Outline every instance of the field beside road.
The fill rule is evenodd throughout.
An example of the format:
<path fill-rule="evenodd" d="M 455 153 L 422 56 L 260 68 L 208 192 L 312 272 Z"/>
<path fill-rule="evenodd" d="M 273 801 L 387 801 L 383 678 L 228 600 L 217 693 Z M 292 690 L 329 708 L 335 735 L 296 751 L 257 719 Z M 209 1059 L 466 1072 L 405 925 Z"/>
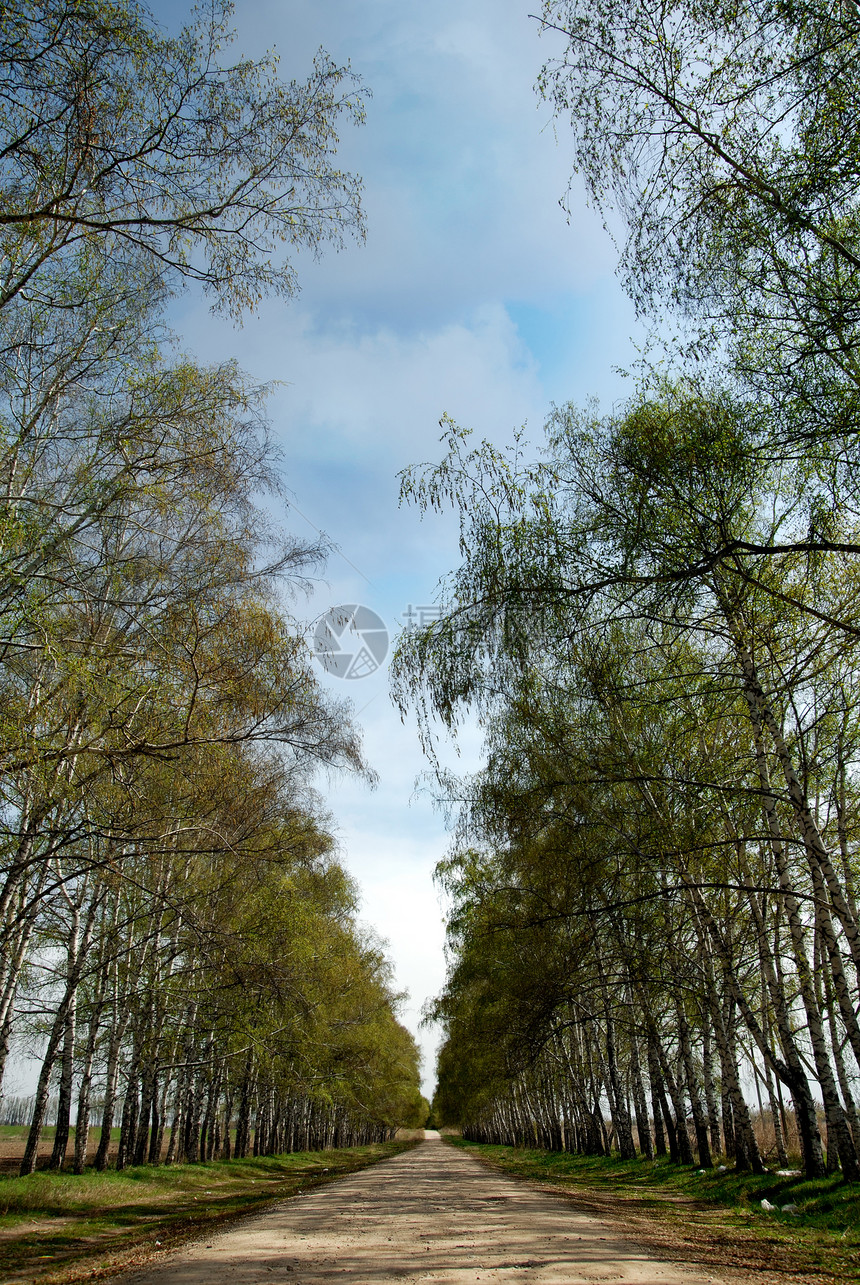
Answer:
<path fill-rule="evenodd" d="M 0 1174 L 14 1175 L 18 1173 L 25 1148 L 29 1130 L 27 1125 L 2 1125 L 0 1129 Z M 47 1126 L 43 1128 L 37 1155 L 37 1167 L 44 1167 L 49 1160 L 53 1147 L 55 1132 L 55 1126 Z M 90 1163 L 95 1156 L 100 1138 L 100 1129 L 94 1128 L 90 1132 L 88 1151 L 88 1158 Z M 117 1127 L 112 1129 L 109 1160 L 116 1157 L 121 1129 Z M 75 1129 L 73 1125 L 70 1130 L 70 1139 L 68 1149 L 69 1165 L 74 1152 Z"/>
<path fill-rule="evenodd" d="M 671 1261 L 709 1265 L 716 1270 L 748 1274 L 770 1284 L 860 1280 L 860 1184 L 845 1183 L 838 1175 L 816 1181 L 773 1173 L 758 1176 L 684 1168 L 665 1161 L 574 1156 L 562 1153 L 469 1143 L 451 1138 L 450 1145 L 504 1173 L 545 1185 L 572 1198 L 576 1207 L 600 1216 Z M 795 1212 L 782 1212 L 784 1205 L 796 1205 Z M 771 1212 L 761 1206 L 763 1199 L 775 1207 Z"/>
<path fill-rule="evenodd" d="M 46 1285 L 103 1278 L 146 1259 L 154 1248 L 175 1245 L 194 1233 L 361 1168 L 410 1148 L 413 1142 L 397 1141 L 358 1148 L 187 1165 L 131 1167 L 120 1172 L 88 1170 L 81 1176 L 42 1170 L 25 1178 L 0 1177 L 0 1279 L 4 1282 L 36 1282 Z"/>

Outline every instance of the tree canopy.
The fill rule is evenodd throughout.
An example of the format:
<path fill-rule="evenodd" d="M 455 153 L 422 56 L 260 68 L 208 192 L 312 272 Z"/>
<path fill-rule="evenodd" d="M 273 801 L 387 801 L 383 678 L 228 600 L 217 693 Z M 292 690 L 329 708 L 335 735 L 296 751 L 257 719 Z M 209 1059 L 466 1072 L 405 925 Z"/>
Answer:
<path fill-rule="evenodd" d="M 285 83 L 278 78 L 276 56 L 228 61 L 232 5 L 222 0 L 199 9 L 177 36 L 166 36 L 135 0 L 30 0 L 5 9 L 0 45 L 0 128 L 4 137 L 0 167 L 0 230 L 5 265 L 0 286 L 0 306 L 18 297 L 58 304 L 71 291 L 75 303 L 99 286 L 98 269 L 114 260 L 174 283 L 179 277 L 203 283 L 220 305 L 237 315 L 272 291 L 290 295 L 298 286 L 292 254 L 299 246 L 315 250 L 362 230 L 359 180 L 334 164 L 340 115 L 361 122 L 363 110 L 356 77 L 320 52 L 306 81 Z M 96 281 L 78 282 L 70 267 L 96 259 Z"/>
<path fill-rule="evenodd" d="M 438 873 L 451 898 L 451 972 L 434 1011 L 446 1030 L 437 1106 L 475 1138 L 593 1151 L 661 1152 L 706 1166 L 720 1153 L 754 1169 L 762 1163 L 764 1106 L 756 1133 L 743 1087 L 751 1072 L 767 1095 L 767 1127 L 781 1163 L 795 1145 L 811 1174 L 839 1164 L 849 1178 L 860 1174 L 855 1090 L 860 1044 L 856 1013 L 860 941 L 856 911 L 856 631 L 841 627 L 858 602 L 854 556 L 778 547 L 805 500 L 792 467 L 750 468 L 741 446 L 748 427 L 746 407 L 681 382 L 602 418 L 566 408 L 552 415 L 543 453 L 528 461 L 522 440 L 506 455 L 451 428 L 444 462 L 406 475 L 405 492 L 428 506 L 452 499 L 461 514 L 463 562 L 443 587 L 444 617 L 402 637 L 395 665 L 395 689 L 404 707 L 416 706 L 427 741 L 471 710 L 484 728 L 487 763 L 474 778 L 439 783 L 460 819 L 452 852 Z M 819 1093 L 827 1119 L 826 1154 L 815 1113 Z"/>
<path fill-rule="evenodd" d="M 630 4 L 613 1 L 547 0 L 540 13 L 545 32 L 562 40 L 562 51 L 545 65 L 540 84 L 542 93 L 571 125 L 575 167 L 598 206 L 627 226 L 621 266 L 630 291 L 644 310 L 669 306 L 703 325 L 703 339 L 715 334 L 762 397 L 775 404 L 793 392 L 791 435 L 838 432 L 831 409 L 802 394 L 815 383 L 822 393 L 835 383 L 846 400 L 842 412 L 853 426 L 858 319 L 858 178 L 860 171 L 857 122 L 860 109 L 854 67 L 860 27 L 860 13 L 854 2 L 747 0 L 737 3 Z"/>

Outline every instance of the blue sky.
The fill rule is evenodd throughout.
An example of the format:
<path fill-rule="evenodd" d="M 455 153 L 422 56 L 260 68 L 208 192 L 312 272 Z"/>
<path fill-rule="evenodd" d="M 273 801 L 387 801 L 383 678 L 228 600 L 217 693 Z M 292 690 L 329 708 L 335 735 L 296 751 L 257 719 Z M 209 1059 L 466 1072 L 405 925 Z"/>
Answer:
<path fill-rule="evenodd" d="M 456 561 L 456 526 L 448 519 L 425 520 L 398 506 L 398 470 L 437 457 L 442 412 L 499 443 L 524 422 L 537 434 L 551 404 L 596 396 L 607 408 L 628 392 L 616 369 L 635 362 L 633 311 L 614 277 L 615 247 L 575 188 L 569 222 L 559 204 L 568 187 L 570 150 L 564 121 L 556 131 L 532 88 L 540 66 L 559 46 L 540 35 L 525 0 L 239 0 L 235 19 L 240 52 L 254 55 L 276 47 L 285 77 L 303 77 L 317 47 L 350 64 L 371 89 L 366 125 L 343 136 L 339 162 L 364 178 L 367 244 L 299 263 L 302 291 L 292 302 L 269 302 L 237 331 L 191 295 L 181 298 L 173 320 L 186 348 L 205 361 L 233 355 L 260 381 L 282 381 L 269 402 L 272 429 L 284 452 L 287 484 L 296 499 L 283 521 L 300 536 L 318 527 L 340 547 L 312 598 L 293 608 L 307 621 L 341 602 L 366 602 L 395 630 L 408 606 L 432 603 L 435 583 Z M 386 674 L 349 682 L 324 675 L 325 684 L 353 700 L 369 757 L 381 778 L 376 792 L 344 779 L 327 785 L 345 862 L 363 887 L 363 917 L 387 939 L 398 985 L 411 993 L 403 1016 L 425 1047 L 425 1086 L 432 1087 L 434 1035 L 417 1028 L 420 1006 L 444 981 L 442 917 L 431 870 L 448 845 L 442 820 L 413 783 L 424 767 L 413 726 L 403 726 L 388 700 Z M 465 769 L 477 762 L 477 736 L 467 728 L 458 762 Z M 155 13 L 169 27 L 183 15 L 158 3 Z"/>

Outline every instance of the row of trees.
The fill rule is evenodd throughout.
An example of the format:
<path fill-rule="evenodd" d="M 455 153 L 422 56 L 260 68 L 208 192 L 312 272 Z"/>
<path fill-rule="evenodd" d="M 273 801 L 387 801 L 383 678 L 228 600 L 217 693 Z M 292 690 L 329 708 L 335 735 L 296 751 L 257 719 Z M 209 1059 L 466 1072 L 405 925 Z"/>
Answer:
<path fill-rule="evenodd" d="M 388 967 L 379 947 L 355 923 L 356 891 L 331 853 L 332 840 L 311 800 L 277 758 L 227 746 L 182 754 L 133 774 L 136 803 L 150 802 L 150 815 L 119 835 L 105 832 L 119 820 L 112 798 L 101 817 L 94 816 L 97 790 L 87 789 L 87 830 L 48 863 L 51 891 L 42 895 L 14 1013 L 16 1031 L 47 1037 L 21 1171 L 33 1171 L 52 1083 L 59 1091 L 51 1165 L 65 1164 L 74 1120 L 74 1168 L 81 1171 L 92 1139 L 98 1168 L 113 1158 L 112 1129 L 121 1125 L 116 1165 L 247 1154 L 252 1135 L 255 1154 L 382 1139 L 418 1108 L 418 1055 L 412 1038 L 396 1020 Z"/>
<path fill-rule="evenodd" d="M 645 1153 L 661 1116 L 681 1158 L 691 1159 L 685 1124 L 691 1116 L 701 1165 L 717 1150 L 754 1166 L 761 1163 L 742 1089 L 754 1074 L 765 1088 L 784 1164 L 784 1100 L 793 1107 L 807 1170 L 824 1170 L 816 1102 L 825 1105 L 829 1162 L 856 1178 L 860 1124 L 856 1109 L 860 1038 L 858 1023 L 857 796 L 852 767 L 857 737 L 856 638 L 793 607 L 800 596 L 831 617 L 856 593 L 854 560 L 838 555 L 787 554 L 769 559 L 766 588 L 753 581 L 742 553 L 733 578 L 712 567 L 676 585 L 655 571 L 673 558 L 708 561 L 702 538 L 715 511 L 723 515 L 726 537 L 764 543 L 774 534 L 760 524 L 793 520 L 781 463 L 743 475 L 742 409 L 700 399 L 682 386 L 615 419 L 588 424 L 567 413 L 555 420 L 554 458 L 521 474 L 489 450 L 466 462 L 453 440 L 471 555 L 455 579 L 458 600 L 469 604 L 401 653 L 402 680 L 429 694 L 428 709 L 444 713 L 475 689 L 487 732 L 488 767 L 474 779 L 451 787 L 462 808 L 457 852 L 440 872 L 453 900 L 454 969 L 435 1011 L 450 1031 L 441 1064 L 443 1101 L 470 1127 L 500 1109 L 495 1094 L 521 1068 L 539 1077 L 550 1132 L 565 1118 L 578 1146 L 605 1101 L 621 1152 L 633 1151 L 633 1118 Z M 587 508 L 609 552 L 648 549 L 649 585 L 602 591 L 585 608 L 565 595 L 563 580 L 576 524 Z M 545 587 L 543 608 L 526 609 L 536 581 Z"/>
<path fill-rule="evenodd" d="M 546 0 L 543 29 L 564 51 L 542 74 L 542 91 L 573 126 L 576 167 L 611 220 L 626 220 L 625 279 L 641 310 L 661 316 L 664 362 L 644 370 L 628 404 L 608 417 L 566 406 L 552 413 L 542 447 L 476 448 L 450 423 L 444 462 L 407 473 L 403 493 L 424 507 L 460 509 L 463 563 L 444 585 L 444 619 L 402 640 L 394 678 L 402 705 L 416 707 L 430 747 L 436 719 L 450 729 L 470 710 L 486 731 L 487 765 L 471 780 L 442 779 L 443 795 L 459 816 L 456 845 L 439 873 L 451 899 L 449 980 L 433 1011 L 448 1035 L 440 1056 L 439 1108 L 476 1138 L 596 1151 L 664 1153 L 706 1166 L 720 1153 L 753 1170 L 764 1163 L 751 1109 L 772 1123 L 774 1157 L 785 1166 L 795 1137 L 806 1172 L 860 1179 L 860 919 L 858 915 L 858 474 L 857 86 L 853 73 L 860 18 L 856 3 L 631 4 Z M 679 335 L 666 340 L 665 306 L 673 308 Z"/>
<path fill-rule="evenodd" d="M 285 536 L 277 520 L 280 461 L 262 419 L 263 394 L 233 365 L 205 366 L 181 353 L 164 324 L 164 306 L 184 279 L 203 283 L 218 305 L 237 315 L 269 290 L 294 291 L 293 251 L 362 232 L 358 181 L 335 166 L 338 117 L 362 118 L 351 74 L 320 54 L 306 83 L 280 81 L 275 60 L 226 62 L 230 6 L 212 5 L 176 36 L 164 36 L 143 7 L 125 0 L 34 0 L 3 16 L 0 190 L 0 994 L 0 1085 L 10 1047 L 39 1046 L 42 1063 L 23 1171 L 31 1172 L 52 1087 L 60 1095 L 52 1164 L 64 1164 L 75 1117 L 75 1167 L 83 1166 L 91 1124 L 101 1126 L 96 1163 L 106 1164 L 113 1124 L 121 1124 L 118 1163 L 159 1158 L 168 1121 L 170 1160 L 255 1150 L 349 1143 L 386 1135 L 418 1102 L 416 1046 L 398 1022 L 385 960 L 355 921 L 355 891 L 333 855 L 329 823 L 311 786 L 319 768 L 368 773 L 348 713 L 316 684 L 306 644 L 285 606 L 289 594 L 320 565 L 326 549 Z"/>

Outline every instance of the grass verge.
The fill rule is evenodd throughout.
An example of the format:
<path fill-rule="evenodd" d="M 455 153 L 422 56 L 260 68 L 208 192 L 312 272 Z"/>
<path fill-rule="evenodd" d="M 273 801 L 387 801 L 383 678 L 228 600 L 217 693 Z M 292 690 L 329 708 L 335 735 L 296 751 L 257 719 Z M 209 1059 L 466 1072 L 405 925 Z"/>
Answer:
<path fill-rule="evenodd" d="M 264 1205 L 360 1169 L 416 1145 L 408 1140 L 363 1147 L 177 1166 L 142 1166 L 98 1173 L 90 1169 L 80 1176 L 43 1170 L 24 1178 L 0 1178 L 0 1280 L 4 1282 L 37 1282 L 41 1285 L 62 1285 L 105 1277 L 138 1265 L 195 1234 Z"/>
<path fill-rule="evenodd" d="M 623 1225 L 625 1233 L 645 1244 L 665 1259 L 697 1263 L 781 1285 L 788 1281 L 805 1283 L 860 1280 L 860 1184 L 846 1184 L 839 1176 L 817 1180 L 768 1174 L 759 1176 L 684 1168 L 665 1161 L 621 1160 L 616 1157 L 582 1157 L 559 1153 L 468 1143 L 458 1137 L 444 1140 L 503 1172 L 553 1186 L 593 1214 Z M 774 1213 L 762 1209 L 762 1199 L 777 1207 Z M 797 1213 L 781 1212 L 784 1205 L 796 1205 Z"/>

